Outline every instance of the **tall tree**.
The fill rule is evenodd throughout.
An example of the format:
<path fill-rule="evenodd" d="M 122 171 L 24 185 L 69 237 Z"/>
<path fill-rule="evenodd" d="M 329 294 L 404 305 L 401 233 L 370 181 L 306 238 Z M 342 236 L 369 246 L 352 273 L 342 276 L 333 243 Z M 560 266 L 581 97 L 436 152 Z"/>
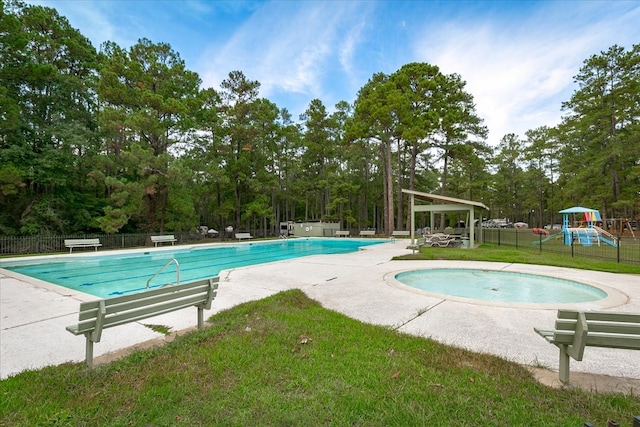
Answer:
<path fill-rule="evenodd" d="M 303 152 L 301 156 L 302 168 L 307 176 L 306 182 L 310 183 L 307 192 L 307 202 L 311 207 L 311 215 L 312 219 L 330 218 L 335 216 L 335 206 L 332 199 L 332 179 L 336 174 L 340 165 L 338 132 L 336 128 L 336 121 L 328 113 L 325 107 L 319 99 L 313 99 L 301 118 L 305 127 L 303 135 Z"/>
<path fill-rule="evenodd" d="M 524 159 L 527 164 L 528 177 L 526 182 L 530 184 L 528 197 L 529 201 L 528 206 L 531 210 L 530 226 L 534 226 L 532 219 L 538 218 L 537 226 L 542 227 L 547 223 L 552 224 L 556 223 L 555 213 L 563 208 L 557 199 L 560 194 L 557 188 L 558 171 L 557 166 L 559 159 L 557 158 L 558 144 L 555 129 L 544 126 L 526 132 L 526 145 L 524 153 Z"/>
<path fill-rule="evenodd" d="M 86 227 L 90 226 L 91 193 L 86 192 L 87 157 L 93 152 L 92 143 L 95 139 L 95 123 L 93 115 L 95 104 L 93 88 L 97 53 L 90 42 L 53 9 L 39 6 L 28 6 L 23 3 L 11 0 L 3 3 L 0 18 L 0 112 L 3 124 L 0 128 L 0 182 L 2 186 L 0 223 L 6 232 L 20 232 L 29 234 L 73 231 L 72 223 Z"/>
<path fill-rule="evenodd" d="M 240 71 L 232 71 L 221 85 L 222 104 L 220 108 L 222 116 L 222 129 L 226 151 L 225 160 L 225 166 L 232 188 L 235 211 L 234 226 L 248 228 L 250 217 L 262 211 L 263 207 L 268 205 L 267 200 L 261 198 L 259 210 L 254 204 L 248 215 L 242 216 L 246 204 L 252 203 L 254 196 L 261 193 L 259 183 L 256 179 L 256 170 L 265 167 L 266 158 L 262 157 L 263 151 L 261 146 L 265 122 L 261 116 L 265 106 L 269 109 L 270 120 L 275 121 L 277 115 L 277 111 L 272 104 L 267 105 L 259 97 L 260 82 L 250 80 Z"/>
<path fill-rule="evenodd" d="M 395 111 L 398 116 L 400 137 L 396 139 L 397 147 L 397 177 L 396 182 L 397 202 L 397 221 L 396 228 L 402 228 L 402 222 L 404 218 L 403 188 L 415 189 L 418 159 L 421 154 L 429 150 L 431 141 L 440 124 L 439 114 L 441 108 L 436 101 L 443 96 L 441 84 L 442 75 L 438 67 L 427 63 L 411 63 L 403 66 L 389 77 L 396 90 L 394 93 Z M 409 223 L 410 213 L 407 209 L 406 223 Z"/>
<path fill-rule="evenodd" d="M 101 220 L 102 228 L 106 231 L 116 231 L 126 224 L 132 215 L 138 216 L 141 228 L 148 231 L 164 231 L 169 199 L 169 165 L 174 155 L 170 148 L 183 140 L 195 124 L 196 115 L 202 104 L 202 99 L 199 95 L 200 80 L 197 74 L 188 70 L 179 55 L 166 43 L 155 44 L 143 38 L 126 52 L 113 42 L 106 42 L 102 49 L 102 63 L 100 72 L 99 96 L 101 104 L 101 125 L 109 153 L 120 159 L 125 155 L 134 156 L 131 167 L 122 168 L 117 164 L 106 173 L 112 178 L 109 187 L 113 201 L 121 200 L 125 190 L 132 203 L 109 208 Z M 135 194 L 130 193 L 135 187 Z M 139 184 L 132 187 L 131 183 Z"/>
<path fill-rule="evenodd" d="M 631 216 L 637 197 L 634 190 L 635 179 L 632 172 L 640 159 L 640 97 L 640 45 L 635 45 L 629 50 L 614 45 L 606 51 L 588 58 L 574 79 L 580 86 L 563 106 L 569 113 L 563 122 L 562 139 L 564 146 L 561 167 L 564 172 L 574 171 L 573 177 L 567 176 L 567 185 L 574 191 L 575 197 L 586 204 L 598 206 L 603 214 Z"/>
<path fill-rule="evenodd" d="M 401 98 L 394 84 L 389 81 L 389 77 L 382 73 L 376 73 L 360 90 L 354 106 L 355 110 L 353 124 L 351 132 L 351 138 L 360 140 L 375 147 L 379 155 L 379 167 L 382 172 L 383 196 L 383 225 L 385 233 L 390 234 L 394 229 L 394 190 L 393 145 L 400 137 L 399 119 L 397 111 L 399 107 L 397 104 Z"/>
<path fill-rule="evenodd" d="M 524 177 L 523 162 L 524 145 L 517 135 L 513 134 L 507 134 L 501 140 L 497 148 L 497 153 L 494 159 L 495 174 L 493 202 L 492 211 L 500 217 L 504 217 L 512 221 L 517 221 L 522 219 L 521 217 L 523 210 L 522 206 Z"/>

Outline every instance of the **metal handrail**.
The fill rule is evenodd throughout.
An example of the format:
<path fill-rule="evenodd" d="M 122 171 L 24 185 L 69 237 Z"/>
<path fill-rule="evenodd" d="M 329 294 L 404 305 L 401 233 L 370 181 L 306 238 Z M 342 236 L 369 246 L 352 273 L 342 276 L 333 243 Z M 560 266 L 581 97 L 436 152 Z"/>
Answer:
<path fill-rule="evenodd" d="M 167 266 L 173 262 L 176 266 L 176 284 L 180 284 L 180 269 L 178 261 L 174 258 L 173 258 L 169 260 L 158 270 L 156 272 L 152 277 L 147 280 L 146 287 L 147 291 L 149 288 L 150 282 L 162 272 Z"/>

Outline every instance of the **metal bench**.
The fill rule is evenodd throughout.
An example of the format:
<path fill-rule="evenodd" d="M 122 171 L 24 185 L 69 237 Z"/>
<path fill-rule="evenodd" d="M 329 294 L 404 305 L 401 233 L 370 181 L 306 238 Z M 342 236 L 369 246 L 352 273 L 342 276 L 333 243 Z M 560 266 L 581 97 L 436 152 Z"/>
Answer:
<path fill-rule="evenodd" d="M 533 329 L 549 342 L 559 347 L 560 352 L 559 361 L 559 378 L 562 383 L 569 383 L 569 371 L 570 357 L 577 361 L 582 361 L 584 352 L 586 346 L 611 348 L 640 350 L 640 314 L 590 311 L 584 312 L 568 310 L 559 310 L 555 324 L 555 330 L 545 330 L 538 328 Z"/>
<path fill-rule="evenodd" d="M 249 234 L 251 233 L 235 233 L 235 235 L 236 239 L 240 240 L 247 239 L 251 239 L 254 237 Z"/>
<path fill-rule="evenodd" d="M 171 242 L 172 246 L 177 240 L 174 235 L 158 235 L 156 236 L 151 236 L 151 240 L 155 247 L 157 247 L 159 242 L 160 243 L 166 243 Z"/>
<path fill-rule="evenodd" d="M 137 321 L 147 318 L 193 306 L 198 307 L 197 322 L 198 328 L 202 328 L 204 324 L 203 313 L 204 309 L 211 309 L 211 301 L 215 298 L 219 280 L 218 276 L 213 278 L 187 283 L 166 286 L 129 295 L 126 295 L 80 303 L 79 320 L 77 325 L 67 326 L 67 330 L 75 335 L 85 334 L 86 340 L 86 347 L 85 354 L 86 364 L 90 369 L 93 365 L 93 343 L 100 341 L 103 329 Z"/>
<path fill-rule="evenodd" d="M 420 237 L 415 240 L 415 242 L 413 242 L 407 246 L 407 249 L 411 249 L 414 254 L 416 250 L 420 251 L 421 247 L 425 245 L 425 239 L 424 237 Z"/>
<path fill-rule="evenodd" d="M 346 230 L 336 230 L 335 232 L 335 236 L 338 237 L 347 237 L 350 235 L 350 231 Z"/>
<path fill-rule="evenodd" d="M 409 237 L 410 235 L 410 231 L 406 230 L 394 230 L 389 238 L 393 243 L 396 239 L 396 237 Z"/>
<path fill-rule="evenodd" d="M 359 232 L 359 236 L 375 236 L 375 230 L 362 230 Z"/>
<path fill-rule="evenodd" d="M 74 248 L 84 248 L 93 247 L 97 252 L 97 248 L 102 245 L 99 240 L 100 239 L 94 238 L 89 239 L 65 239 L 64 241 L 65 247 L 69 248 L 71 253 Z"/>

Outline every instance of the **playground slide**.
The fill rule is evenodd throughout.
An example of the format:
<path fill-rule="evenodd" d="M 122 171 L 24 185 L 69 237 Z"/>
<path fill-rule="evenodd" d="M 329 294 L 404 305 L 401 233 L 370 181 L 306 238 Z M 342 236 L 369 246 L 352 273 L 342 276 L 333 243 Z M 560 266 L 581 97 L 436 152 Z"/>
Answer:
<path fill-rule="evenodd" d="M 601 242 L 614 247 L 618 247 L 615 241 L 615 238 L 604 230 L 598 227 L 593 227 L 596 231 L 598 235 L 598 240 Z M 537 240 L 532 241 L 532 244 L 536 245 L 537 244 L 546 242 L 553 239 L 564 239 L 565 232 L 561 230 L 561 232 L 550 235 L 546 237 L 539 241 Z M 591 246 L 593 243 L 591 239 L 595 236 L 592 235 L 584 234 L 578 234 L 577 238 L 578 238 L 581 244 L 585 246 Z M 603 234 L 608 236 L 603 238 Z M 611 238 L 607 237 L 611 236 Z"/>
<path fill-rule="evenodd" d="M 614 247 L 617 247 L 617 245 L 615 242 L 608 239 L 604 237 L 600 236 L 599 239 L 601 242 Z"/>
<path fill-rule="evenodd" d="M 558 239 L 563 238 L 563 232 L 559 232 L 559 233 L 552 234 L 546 237 L 541 240 L 536 240 L 532 241 L 532 244 L 538 244 L 546 242 L 553 239 Z"/>
<path fill-rule="evenodd" d="M 617 243 L 615 242 L 615 238 L 612 234 L 601 228 L 597 226 L 593 226 L 592 228 L 595 229 L 599 236 L 599 240 L 604 243 L 611 246 L 616 247 L 617 247 Z"/>
<path fill-rule="evenodd" d="M 593 243 L 593 237 L 589 235 L 578 235 L 578 238 L 580 242 L 583 246 L 591 246 Z"/>

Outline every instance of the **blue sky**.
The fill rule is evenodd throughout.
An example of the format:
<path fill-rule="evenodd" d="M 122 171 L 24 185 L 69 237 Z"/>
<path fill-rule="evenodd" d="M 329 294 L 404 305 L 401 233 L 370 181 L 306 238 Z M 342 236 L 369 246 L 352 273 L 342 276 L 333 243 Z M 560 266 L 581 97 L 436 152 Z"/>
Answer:
<path fill-rule="evenodd" d="M 261 82 L 260 95 L 287 109 L 297 118 L 314 98 L 319 98 L 330 111 L 341 99 L 353 103 L 359 90 L 375 72 L 392 73 L 409 62 L 427 62 L 438 66 L 445 73 L 458 73 L 467 83 L 466 90 L 474 96 L 478 113 L 490 130 L 488 142 L 495 146 L 506 133 L 515 133 L 523 137 L 526 130 L 545 125 L 556 126 L 562 117 L 561 106 L 577 88 L 573 80 L 585 60 L 616 44 L 629 49 L 640 42 L 640 1 L 609 1 L 455 1 L 316 1 L 108 0 L 26 0 L 31 3 L 53 7 L 98 48 L 103 41 L 112 40 L 127 49 L 141 38 L 168 43 L 179 53 L 189 69 L 199 74 L 204 86 L 218 89 L 230 71 L 241 70 L 249 79 Z"/>

